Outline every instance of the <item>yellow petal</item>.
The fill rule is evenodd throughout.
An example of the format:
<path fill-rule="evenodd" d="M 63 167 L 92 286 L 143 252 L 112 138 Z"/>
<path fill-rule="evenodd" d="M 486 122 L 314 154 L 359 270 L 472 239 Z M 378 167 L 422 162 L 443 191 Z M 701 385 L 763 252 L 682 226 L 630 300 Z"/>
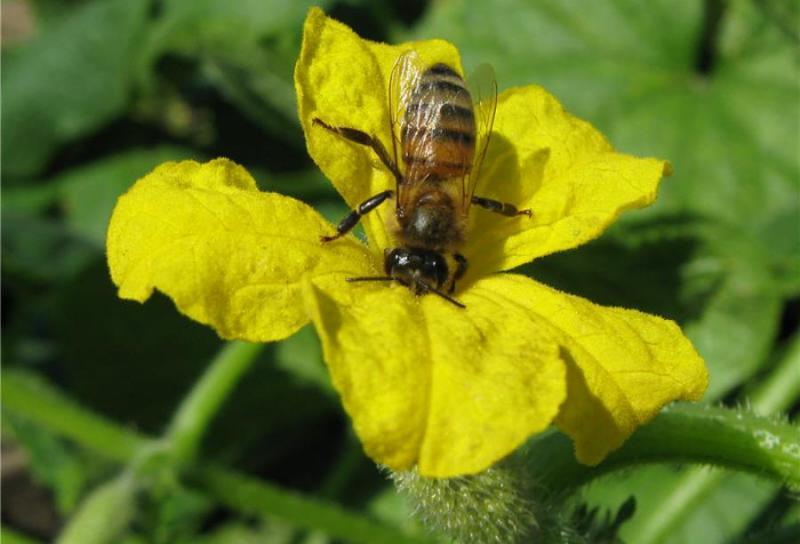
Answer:
<path fill-rule="evenodd" d="M 633 310 L 599 306 L 581 298 L 565 294 L 521 276 L 506 275 L 502 295 L 516 301 L 551 324 L 551 334 L 560 334 L 567 363 L 568 395 L 557 421 L 560 428 L 574 439 L 577 459 L 586 464 L 596 464 L 617 447 L 640 425 L 654 417 L 663 406 L 675 400 L 698 400 L 707 388 L 708 376 L 704 363 L 692 345 L 674 322 Z"/>
<path fill-rule="evenodd" d="M 544 327 L 525 309 L 498 299 L 494 292 L 502 289 L 502 279 L 492 277 L 478 282 L 460 298 L 468 306 L 464 310 L 430 294 L 417 300 L 405 286 L 364 286 L 359 293 L 346 300 L 327 277 L 309 283 L 307 303 L 321 338 L 325 356 L 335 385 L 367 453 L 377 461 L 399 471 L 417 464 L 420 474 L 433 477 L 451 477 L 481 471 L 516 449 L 530 435 L 545 429 L 555 417 L 566 393 L 564 362 L 560 359 L 558 345 L 547 335 Z"/>
<path fill-rule="evenodd" d="M 443 62 L 460 69 L 458 53 L 452 45 L 439 39 L 391 46 L 361 39 L 348 27 L 328 17 L 318 8 L 311 8 L 305 22 L 301 52 L 295 70 L 295 82 L 300 120 L 304 130 L 309 154 L 335 186 L 350 207 L 354 207 L 370 196 L 395 187 L 395 181 L 370 148 L 343 139 L 318 126 L 312 126 L 313 119 L 318 118 L 330 125 L 354 128 L 375 137 L 392 154 L 392 138 L 388 106 L 388 82 L 394 64 L 402 53 L 412 48 L 428 63 Z M 395 210 L 391 201 L 361 220 L 371 244 L 379 250 L 390 244 L 384 228 L 384 218 Z"/>
<path fill-rule="evenodd" d="M 258 341 L 277 340 L 291 334 L 309 320 L 303 305 L 300 284 L 304 277 L 331 274 L 345 276 L 373 273 L 369 253 L 358 242 L 342 240 L 323 246 L 319 239 L 321 234 L 331 232 L 332 227 L 312 209 L 301 202 L 276 194 L 259 192 L 253 179 L 243 168 L 228 160 L 218 159 L 205 164 L 190 161 L 163 164 L 139 181 L 118 201 L 109 226 L 107 241 L 108 261 L 113 281 L 119 287 L 119 297 L 143 302 L 157 289 L 172 298 L 179 310 L 193 319 L 212 326 L 224 338 Z"/>
<path fill-rule="evenodd" d="M 538 86 L 508 89 L 499 96 L 494 132 L 475 194 L 513 203 L 519 207 L 532 209 L 533 217 L 504 218 L 473 207 L 469 242 L 464 252 L 465 256 L 480 255 L 480 259 L 472 259 L 477 275 L 499 270 L 507 270 L 541 256 L 572 248 L 596 238 L 625 210 L 647 206 L 653 202 L 660 179 L 669 171 L 666 161 L 638 158 L 616 152 L 600 133 L 587 123 L 566 113 L 556 99 Z"/>

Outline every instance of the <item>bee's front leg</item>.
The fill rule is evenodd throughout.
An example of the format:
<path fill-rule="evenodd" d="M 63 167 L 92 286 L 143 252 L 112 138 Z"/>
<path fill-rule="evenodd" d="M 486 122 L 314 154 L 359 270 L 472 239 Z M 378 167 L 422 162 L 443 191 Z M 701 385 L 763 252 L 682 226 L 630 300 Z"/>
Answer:
<path fill-rule="evenodd" d="M 342 236 L 354 228 L 357 224 L 362 216 L 371 211 L 388 199 L 393 197 L 395 191 L 388 190 L 371 197 L 364 201 L 360 204 L 338 224 L 336 234 L 329 236 L 322 236 L 321 239 L 325 243 L 336 239 Z"/>
<path fill-rule="evenodd" d="M 466 272 L 468 265 L 468 260 L 462 255 L 457 253 L 453 255 L 453 257 L 457 264 L 457 267 L 455 271 L 450 285 L 448 291 L 449 294 L 452 294 L 455 290 L 456 285 L 456 281 L 462 278 Z"/>

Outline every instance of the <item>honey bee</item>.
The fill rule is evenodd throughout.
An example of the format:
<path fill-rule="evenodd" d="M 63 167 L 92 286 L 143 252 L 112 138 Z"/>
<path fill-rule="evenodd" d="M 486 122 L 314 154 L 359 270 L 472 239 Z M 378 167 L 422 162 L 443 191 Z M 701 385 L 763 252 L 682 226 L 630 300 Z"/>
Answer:
<path fill-rule="evenodd" d="M 418 296 L 431 292 L 464 309 L 465 305 L 452 297 L 457 282 L 467 271 L 467 259 L 459 252 L 464 242 L 471 203 L 504 216 L 532 215 L 530 209 L 518 210 L 514 205 L 473 195 L 475 184 L 489 143 L 497 101 L 497 88 L 493 71 L 489 65 L 481 65 L 469 79 L 469 86 L 452 67 L 441 63 L 424 68 L 416 52 L 408 51 L 397 60 L 390 75 L 389 104 L 392 144 L 392 156 L 377 138 L 354 128 L 332 126 L 317 118 L 312 123 L 354 143 L 370 147 L 396 181 L 395 189 L 383 191 L 365 200 L 339 223 L 335 234 L 321 237 L 323 242 L 330 242 L 344 235 L 356 226 L 361 217 L 388 200 L 395 200 L 395 213 L 387 217 L 387 229 L 397 242 L 397 247 L 385 250 L 384 261 L 385 276 L 348 278 L 347 281 L 396 281 L 410 288 Z"/>

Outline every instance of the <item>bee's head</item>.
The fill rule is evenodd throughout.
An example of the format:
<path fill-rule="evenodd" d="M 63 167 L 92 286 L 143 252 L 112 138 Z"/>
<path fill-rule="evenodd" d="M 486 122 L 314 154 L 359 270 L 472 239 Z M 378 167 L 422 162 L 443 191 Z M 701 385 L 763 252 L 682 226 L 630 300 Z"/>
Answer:
<path fill-rule="evenodd" d="M 441 290 L 449 278 L 449 270 L 445 256 L 438 252 L 424 249 L 404 248 L 395 248 L 386 252 L 384 264 L 386 273 L 396 280 L 412 289 L 416 295 L 420 295 L 428 292 Z"/>

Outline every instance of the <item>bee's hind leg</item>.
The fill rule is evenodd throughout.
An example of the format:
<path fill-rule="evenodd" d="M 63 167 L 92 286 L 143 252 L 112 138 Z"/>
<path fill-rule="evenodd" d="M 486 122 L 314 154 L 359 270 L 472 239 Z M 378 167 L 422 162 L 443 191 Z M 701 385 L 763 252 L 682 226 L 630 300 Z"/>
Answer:
<path fill-rule="evenodd" d="M 401 174 L 396 164 L 391 159 L 387 151 L 381 142 L 377 139 L 362 131 L 356 129 L 345 127 L 337 127 L 329 125 L 318 118 L 314 118 L 312 122 L 315 125 L 321 126 L 329 131 L 355 143 L 371 147 L 381 161 L 396 179 L 399 183 L 401 179 Z"/>
<path fill-rule="evenodd" d="M 493 212 L 506 216 L 511 217 L 519 215 L 526 215 L 531 218 L 533 212 L 529 209 L 518 210 L 517 207 L 512 204 L 476 196 L 472 196 L 471 203 Z"/>
<path fill-rule="evenodd" d="M 466 272 L 468 265 L 468 260 L 462 255 L 457 253 L 453 255 L 453 257 L 457 264 L 457 267 L 454 273 L 450 286 L 448 290 L 448 294 L 452 294 L 455 290 L 456 285 L 456 281 L 462 278 Z"/>

